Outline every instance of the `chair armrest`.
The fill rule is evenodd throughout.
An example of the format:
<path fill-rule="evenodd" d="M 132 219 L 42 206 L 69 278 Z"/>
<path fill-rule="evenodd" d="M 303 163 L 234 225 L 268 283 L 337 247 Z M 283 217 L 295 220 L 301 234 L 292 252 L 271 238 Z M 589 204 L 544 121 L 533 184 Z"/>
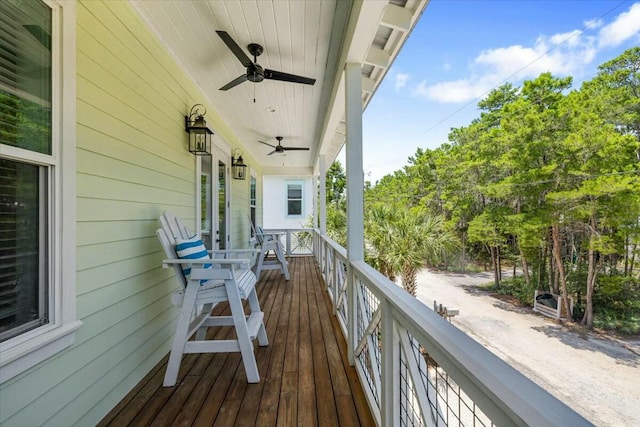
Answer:
<path fill-rule="evenodd" d="M 226 250 L 213 250 L 207 251 L 210 255 L 221 254 L 246 254 L 250 256 L 251 256 L 255 253 L 259 252 L 259 250 L 252 248 L 248 249 L 240 249 L 232 250 L 234 249 Z"/>
<path fill-rule="evenodd" d="M 168 268 L 175 264 L 181 264 L 202 265 L 206 264 L 225 265 L 232 265 L 247 266 L 249 260 L 246 258 L 240 258 L 218 259 L 196 259 L 192 260 L 184 259 L 166 259 L 162 261 L 163 265 L 163 268 Z"/>

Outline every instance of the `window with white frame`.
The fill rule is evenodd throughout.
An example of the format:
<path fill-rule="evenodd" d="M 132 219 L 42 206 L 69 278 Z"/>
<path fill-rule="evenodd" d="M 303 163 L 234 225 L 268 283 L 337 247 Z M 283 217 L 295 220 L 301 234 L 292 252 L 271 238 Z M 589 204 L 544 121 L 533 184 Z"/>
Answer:
<path fill-rule="evenodd" d="M 303 182 L 287 182 L 287 216 L 302 216 L 303 210 Z"/>
<path fill-rule="evenodd" d="M 74 105 L 75 53 L 60 55 L 62 46 L 74 48 L 75 28 L 75 5 L 49 1 L 34 0 L 26 2 L 0 1 L 0 382 L 5 381 L 73 343 L 73 332 L 81 324 L 75 320 L 75 270 L 74 235 L 68 230 L 75 229 L 74 161 L 75 157 L 75 128 Z M 67 88 L 63 91 L 63 78 Z M 63 172 L 62 163 L 68 170 Z"/>

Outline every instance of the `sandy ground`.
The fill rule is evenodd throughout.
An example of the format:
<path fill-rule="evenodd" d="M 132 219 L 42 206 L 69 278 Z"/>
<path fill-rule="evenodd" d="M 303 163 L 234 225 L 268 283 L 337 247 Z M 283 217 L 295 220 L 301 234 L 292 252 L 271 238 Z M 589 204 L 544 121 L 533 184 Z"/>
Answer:
<path fill-rule="evenodd" d="M 418 274 L 418 298 L 431 308 L 434 300 L 446 306 L 459 308 L 461 314 L 454 318 L 452 323 L 542 387 L 563 401 L 597 426 L 640 426 L 640 341 L 623 341 L 602 337 L 596 334 L 572 331 L 551 319 L 535 313 L 529 309 L 520 308 L 494 298 L 479 290 L 477 285 L 492 282 L 492 275 L 488 273 L 459 274 L 455 273 L 436 273 L 424 270 Z"/>

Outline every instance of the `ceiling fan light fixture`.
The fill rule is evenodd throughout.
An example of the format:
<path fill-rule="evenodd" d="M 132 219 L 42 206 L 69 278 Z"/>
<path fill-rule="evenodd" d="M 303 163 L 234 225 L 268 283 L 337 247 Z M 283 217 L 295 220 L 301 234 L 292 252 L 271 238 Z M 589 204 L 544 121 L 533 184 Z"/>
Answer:
<path fill-rule="evenodd" d="M 265 77 L 264 75 L 264 71 L 261 66 L 256 63 L 251 66 L 247 68 L 247 80 L 252 81 L 250 82 L 258 83 L 263 81 Z"/>

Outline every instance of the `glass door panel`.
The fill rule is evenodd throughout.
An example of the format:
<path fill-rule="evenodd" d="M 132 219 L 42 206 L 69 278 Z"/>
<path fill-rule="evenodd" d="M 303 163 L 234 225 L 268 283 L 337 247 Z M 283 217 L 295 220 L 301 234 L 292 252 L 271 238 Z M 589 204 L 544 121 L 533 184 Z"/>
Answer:
<path fill-rule="evenodd" d="M 201 194 L 200 198 L 201 238 L 207 249 L 212 250 L 212 232 L 211 228 L 213 211 L 212 198 L 213 187 L 212 170 L 212 161 L 210 156 L 200 156 L 201 160 L 200 193 Z"/>
<path fill-rule="evenodd" d="M 228 239 L 228 180 L 227 165 L 224 159 L 226 158 L 219 153 L 218 168 L 218 183 L 217 188 L 218 192 L 217 203 L 217 220 L 216 243 L 217 249 L 223 250 L 227 249 Z"/>

